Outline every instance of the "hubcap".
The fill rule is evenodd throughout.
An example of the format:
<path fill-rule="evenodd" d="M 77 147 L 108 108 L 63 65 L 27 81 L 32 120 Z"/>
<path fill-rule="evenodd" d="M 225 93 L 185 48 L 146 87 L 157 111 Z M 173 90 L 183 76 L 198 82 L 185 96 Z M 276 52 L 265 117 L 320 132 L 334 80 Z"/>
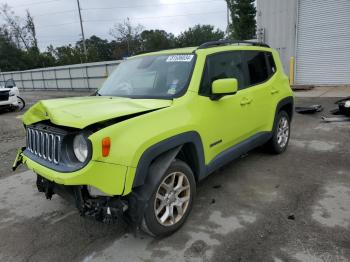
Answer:
<path fill-rule="evenodd" d="M 181 172 L 173 172 L 166 177 L 161 183 L 158 188 L 154 204 L 154 209 L 155 215 L 159 223 L 164 226 L 170 226 L 175 224 L 180 221 L 186 212 L 188 208 L 190 199 L 190 184 L 188 178 Z"/>
<path fill-rule="evenodd" d="M 288 141 L 289 137 L 289 126 L 288 119 L 285 117 L 281 117 L 281 118 L 278 124 L 277 135 L 277 142 L 280 147 L 283 148 L 285 147 Z"/>

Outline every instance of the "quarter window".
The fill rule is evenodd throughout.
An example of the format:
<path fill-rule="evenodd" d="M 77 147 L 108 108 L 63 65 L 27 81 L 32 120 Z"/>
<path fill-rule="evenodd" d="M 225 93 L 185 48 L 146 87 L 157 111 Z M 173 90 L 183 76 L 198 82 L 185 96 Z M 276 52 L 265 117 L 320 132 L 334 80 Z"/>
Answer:
<path fill-rule="evenodd" d="M 268 52 L 266 52 L 267 61 L 268 61 L 269 77 L 271 77 L 276 71 L 276 67 L 274 59 L 272 53 Z"/>

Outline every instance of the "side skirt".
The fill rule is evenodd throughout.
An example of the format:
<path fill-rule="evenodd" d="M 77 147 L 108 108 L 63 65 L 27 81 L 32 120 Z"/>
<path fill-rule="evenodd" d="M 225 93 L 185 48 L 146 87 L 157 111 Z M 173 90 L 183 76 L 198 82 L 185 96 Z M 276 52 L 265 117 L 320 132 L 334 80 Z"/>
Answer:
<path fill-rule="evenodd" d="M 215 157 L 206 167 L 206 173 L 204 177 L 201 177 L 201 179 L 212 173 L 216 170 L 234 160 L 238 158 L 242 155 L 257 147 L 258 147 L 264 144 L 270 139 L 272 135 L 271 132 L 261 132 L 257 134 L 240 143 L 224 151 Z"/>

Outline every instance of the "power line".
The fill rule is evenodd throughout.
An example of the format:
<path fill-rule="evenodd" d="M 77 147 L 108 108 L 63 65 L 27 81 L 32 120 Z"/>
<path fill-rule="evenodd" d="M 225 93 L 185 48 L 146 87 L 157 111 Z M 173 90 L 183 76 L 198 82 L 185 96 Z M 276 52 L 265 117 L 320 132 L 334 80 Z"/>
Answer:
<path fill-rule="evenodd" d="M 198 1 L 182 2 L 170 3 L 150 4 L 146 4 L 127 6 L 120 6 L 102 7 L 93 7 L 81 9 L 85 11 L 92 10 L 101 10 L 120 9 L 130 9 L 140 7 L 146 7 L 165 6 L 169 6 L 183 4 L 200 4 L 204 3 L 221 2 L 221 3 L 224 1 L 220 0 L 209 0 L 205 1 Z"/>
<path fill-rule="evenodd" d="M 77 11 L 75 10 L 63 10 L 65 11 L 61 11 L 46 13 L 39 14 L 32 16 L 36 18 L 36 17 L 40 17 L 45 16 L 59 14 L 70 13 L 74 13 Z"/>
<path fill-rule="evenodd" d="M 12 6 L 12 7 L 16 7 L 29 6 L 41 4 L 45 4 L 53 2 L 59 2 L 62 0 L 50 0 L 48 1 L 41 1 L 29 3 L 25 4 L 24 2 L 24 4 Z"/>
<path fill-rule="evenodd" d="M 81 8 L 81 11 L 86 11 L 101 10 L 120 9 L 131 9 L 139 7 L 146 7 L 165 6 L 169 6 L 183 4 L 193 4 L 212 3 L 221 2 L 222 4 L 222 0 L 209 0 L 205 1 L 201 1 L 183 2 L 172 3 L 166 4 L 167 3 L 159 4 L 147 4 L 128 6 L 121 6 L 101 7 L 97 7 Z M 44 13 L 34 15 L 34 17 L 38 17 L 51 15 L 69 13 L 76 12 L 76 10 L 74 9 L 69 9 L 71 10 L 66 10 L 54 12 Z M 54 0 L 57 1 L 59 0 Z"/>

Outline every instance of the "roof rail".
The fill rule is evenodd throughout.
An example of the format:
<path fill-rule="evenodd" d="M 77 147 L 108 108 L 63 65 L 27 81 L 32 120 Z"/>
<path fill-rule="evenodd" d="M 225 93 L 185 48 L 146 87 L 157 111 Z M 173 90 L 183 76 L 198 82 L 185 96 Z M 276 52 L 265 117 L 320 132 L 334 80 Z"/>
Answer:
<path fill-rule="evenodd" d="M 217 41 L 212 41 L 201 44 L 197 49 L 204 49 L 212 47 L 220 46 L 225 45 L 237 44 L 238 45 L 243 44 L 255 46 L 265 47 L 270 48 L 270 46 L 264 43 L 257 42 L 251 41 L 232 40 L 219 40 Z"/>

